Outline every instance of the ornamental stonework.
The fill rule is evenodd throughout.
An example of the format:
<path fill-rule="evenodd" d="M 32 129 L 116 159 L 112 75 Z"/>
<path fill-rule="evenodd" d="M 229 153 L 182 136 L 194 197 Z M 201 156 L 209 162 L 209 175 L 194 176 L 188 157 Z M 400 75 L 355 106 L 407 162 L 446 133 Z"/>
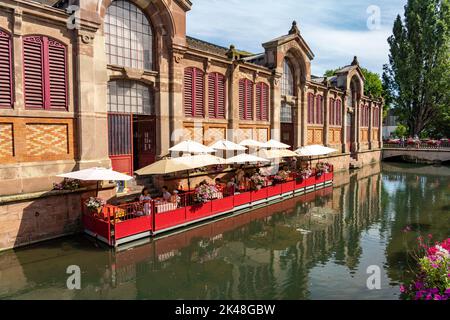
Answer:
<path fill-rule="evenodd" d="M 68 145 L 68 124 L 26 124 L 26 147 L 28 155 L 31 156 L 58 155 L 69 154 Z"/>
<path fill-rule="evenodd" d="M 11 123 L 0 123 L 0 159 L 2 158 L 6 158 L 14 156 L 13 142 L 13 124 Z"/>

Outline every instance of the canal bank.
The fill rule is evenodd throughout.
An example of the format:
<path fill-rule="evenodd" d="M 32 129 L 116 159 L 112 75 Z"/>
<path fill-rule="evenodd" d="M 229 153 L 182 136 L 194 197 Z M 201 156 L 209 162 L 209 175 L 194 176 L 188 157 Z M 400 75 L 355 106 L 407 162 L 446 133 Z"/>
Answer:
<path fill-rule="evenodd" d="M 336 176 L 333 189 L 322 189 L 321 193 L 302 196 L 240 216 L 205 225 L 173 236 L 169 236 L 120 252 L 111 251 L 86 237 L 76 236 L 0 253 L 0 298 L 8 299 L 248 299 L 398 299 L 400 282 L 407 279 L 411 260 L 408 252 L 416 247 L 417 234 L 433 234 L 437 240 L 448 237 L 450 213 L 449 184 L 450 175 L 447 170 L 435 171 L 433 167 L 421 167 L 394 163 L 381 166 L 366 167 L 349 175 Z M 76 292 L 65 289 L 68 265 L 79 265 L 82 272 L 82 289 Z M 371 265 L 379 265 L 382 271 L 382 289 L 371 291 L 366 288 L 367 268 Z M 413 229 L 410 233 L 402 232 L 407 224 Z"/>

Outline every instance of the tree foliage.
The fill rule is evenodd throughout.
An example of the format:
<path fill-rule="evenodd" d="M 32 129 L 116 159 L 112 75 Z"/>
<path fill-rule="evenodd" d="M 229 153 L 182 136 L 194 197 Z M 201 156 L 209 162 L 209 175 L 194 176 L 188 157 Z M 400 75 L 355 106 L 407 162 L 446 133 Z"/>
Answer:
<path fill-rule="evenodd" d="M 398 15 L 394 23 L 392 36 L 389 37 L 388 42 L 390 47 L 389 64 L 384 66 L 383 85 L 387 92 L 386 101 L 392 105 L 399 120 L 407 126 L 411 136 L 420 134 L 427 131 L 448 130 L 449 125 L 441 122 L 449 115 L 450 91 L 450 17 L 449 0 L 409 0 L 405 7 L 404 20 Z"/>

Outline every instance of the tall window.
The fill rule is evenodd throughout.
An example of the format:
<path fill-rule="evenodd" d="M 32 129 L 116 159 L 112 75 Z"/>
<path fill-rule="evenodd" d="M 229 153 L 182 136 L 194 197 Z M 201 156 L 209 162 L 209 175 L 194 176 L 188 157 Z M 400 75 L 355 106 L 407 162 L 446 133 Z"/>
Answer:
<path fill-rule="evenodd" d="M 316 114 L 315 119 L 315 123 L 318 124 L 322 124 L 324 123 L 323 118 L 324 118 L 323 101 L 323 96 L 319 95 L 317 95 L 316 98 L 316 108 L 315 112 Z"/>
<path fill-rule="evenodd" d="M 128 1 L 117 0 L 112 2 L 108 8 L 105 16 L 104 25 L 106 52 L 109 64 L 140 69 L 152 69 L 153 59 L 152 49 L 153 45 L 153 39 L 151 26 L 148 19 L 138 7 Z"/>
<path fill-rule="evenodd" d="M 310 124 L 314 124 L 315 122 L 314 102 L 314 94 L 312 93 L 308 93 L 307 104 L 307 115 L 308 123 Z"/>
<path fill-rule="evenodd" d="M 149 88 L 143 84 L 135 81 L 125 80 L 116 80 L 108 82 L 108 91 L 107 95 L 108 99 L 107 103 L 108 105 L 108 112 L 115 113 L 126 113 L 133 114 L 150 115 L 154 114 L 154 109 Z"/>
<path fill-rule="evenodd" d="M 283 123 L 293 123 L 292 107 L 290 104 L 283 102 L 282 101 L 281 108 L 281 113 L 280 122 Z"/>
<path fill-rule="evenodd" d="M 189 67 L 185 69 L 184 76 L 184 106 L 185 116 L 190 117 L 204 117 L 205 114 L 204 109 L 204 72 L 197 68 Z"/>
<path fill-rule="evenodd" d="M 67 52 L 65 45 L 57 41 L 44 36 L 28 36 L 23 38 L 23 55 L 25 104 L 26 108 L 35 109 L 46 109 L 67 110 L 67 86 Z"/>
<path fill-rule="evenodd" d="M 337 100 L 333 98 L 329 98 L 329 124 L 333 126 L 341 126 L 342 124 L 342 113 L 341 115 L 342 109 L 341 104 L 341 100 Z"/>
<path fill-rule="evenodd" d="M 254 101 L 253 96 L 253 81 L 246 79 L 241 79 L 239 82 L 239 111 L 241 120 L 253 120 L 253 105 Z"/>
<path fill-rule="evenodd" d="M 256 84 L 256 120 L 261 121 L 268 121 L 269 113 L 269 86 L 264 83 L 260 82 Z"/>
<path fill-rule="evenodd" d="M 373 120 L 372 122 L 374 127 L 378 128 L 380 125 L 380 108 L 378 107 L 374 107 L 373 110 Z"/>
<path fill-rule="evenodd" d="M 210 73 L 208 76 L 208 96 L 209 94 L 208 101 L 209 117 L 215 119 L 226 119 L 226 99 L 225 80 L 225 76 L 219 73 Z"/>
<path fill-rule="evenodd" d="M 282 95 L 289 96 L 294 96 L 295 92 L 294 87 L 294 78 L 292 69 L 290 64 L 288 60 L 286 58 L 283 63 L 283 73 L 281 81 L 281 85 Z"/>
<path fill-rule="evenodd" d="M 363 127 L 368 127 L 369 125 L 369 106 L 367 105 L 362 105 L 360 108 L 360 125 Z"/>
<path fill-rule="evenodd" d="M 0 29 L 0 108 L 12 108 L 13 104 L 12 74 L 11 37 L 8 33 L 5 32 Z"/>

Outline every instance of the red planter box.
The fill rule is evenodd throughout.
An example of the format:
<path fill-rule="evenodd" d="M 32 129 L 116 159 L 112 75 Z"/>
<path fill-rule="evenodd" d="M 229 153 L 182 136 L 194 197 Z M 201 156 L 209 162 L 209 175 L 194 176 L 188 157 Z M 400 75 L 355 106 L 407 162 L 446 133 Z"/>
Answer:
<path fill-rule="evenodd" d="M 282 193 L 285 194 L 283 193 L 293 192 L 295 189 L 295 181 L 288 181 L 290 182 L 286 182 L 282 184 Z"/>
<path fill-rule="evenodd" d="M 186 221 L 191 221 L 201 219 L 212 215 L 212 211 L 211 202 L 207 202 L 207 203 L 195 205 L 186 208 Z"/>
<path fill-rule="evenodd" d="M 295 188 L 296 190 L 300 189 L 305 188 L 306 184 L 306 180 L 302 179 L 300 181 L 296 180 L 295 183 Z"/>
<path fill-rule="evenodd" d="M 234 206 L 237 207 L 242 205 L 247 204 L 251 202 L 251 193 L 249 192 L 245 192 L 245 193 L 234 195 Z"/>
<path fill-rule="evenodd" d="M 233 197 L 226 197 L 226 198 L 214 200 L 211 202 L 212 214 L 216 214 L 227 211 L 231 210 L 234 208 L 234 204 Z"/>
<path fill-rule="evenodd" d="M 313 186 L 317 183 L 316 181 L 316 177 L 310 177 L 306 179 L 305 182 L 305 187 L 308 187 Z"/>
<path fill-rule="evenodd" d="M 333 173 L 331 172 L 329 173 L 325 173 L 324 176 L 324 181 L 332 181 L 333 179 Z"/>
<path fill-rule="evenodd" d="M 97 235 L 102 237 L 108 241 L 111 244 L 110 232 L 109 223 L 106 221 L 101 220 L 88 215 L 83 215 L 82 219 L 84 228 L 88 230 L 97 236 Z"/>
<path fill-rule="evenodd" d="M 273 186 L 267 187 L 267 195 L 269 198 L 272 197 L 279 195 L 282 193 L 282 186 L 280 183 L 279 185 L 275 185 Z"/>
<path fill-rule="evenodd" d="M 166 212 L 162 213 L 157 213 L 155 217 L 155 226 L 154 230 L 157 231 L 169 228 L 184 223 L 186 220 L 186 208 L 180 208 L 173 211 Z"/>
<path fill-rule="evenodd" d="M 151 231 L 151 227 L 152 221 L 151 216 L 147 216 L 116 223 L 115 228 L 115 236 L 116 240 L 148 231 Z"/>
<path fill-rule="evenodd" d="M 263 188 L 263 189 L 256 191 L 251 191 L 251 201 L 254 202 L 268 198 L 267 194 L 267 188 Z"/>

